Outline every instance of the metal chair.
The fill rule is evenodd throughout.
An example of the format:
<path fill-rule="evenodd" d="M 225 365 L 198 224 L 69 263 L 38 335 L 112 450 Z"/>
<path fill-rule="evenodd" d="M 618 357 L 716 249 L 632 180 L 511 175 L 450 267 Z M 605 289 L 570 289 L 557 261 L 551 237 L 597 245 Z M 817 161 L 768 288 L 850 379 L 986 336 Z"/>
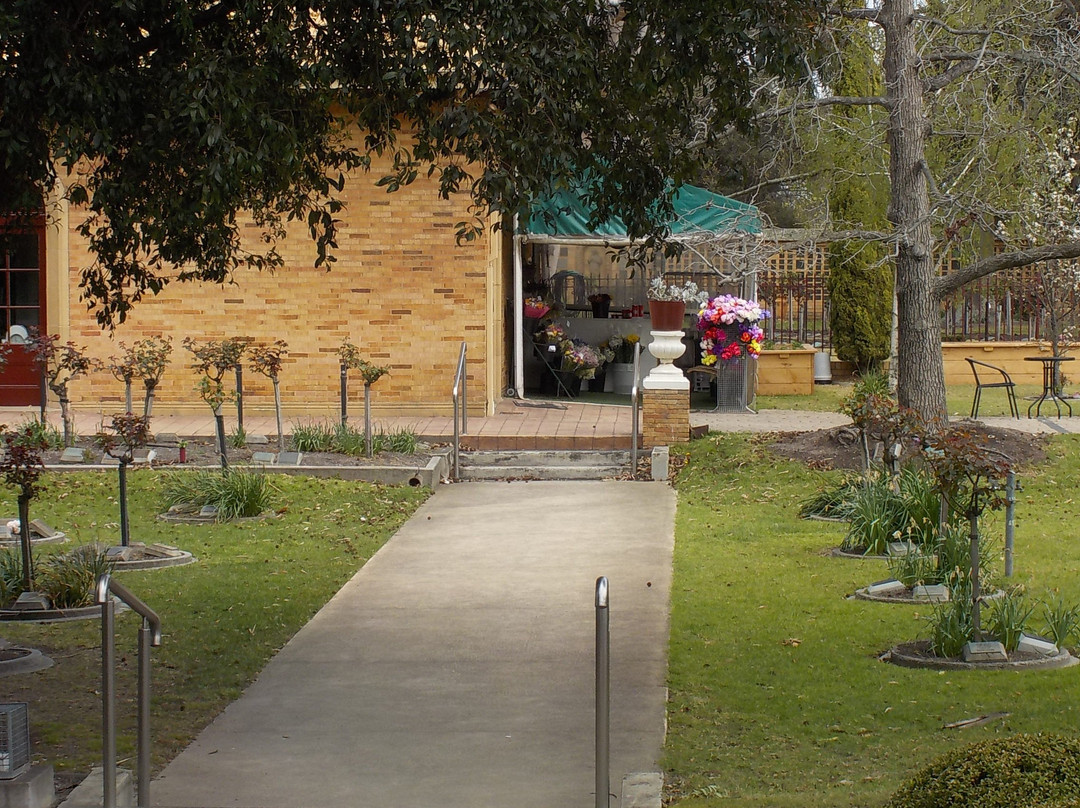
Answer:
<path fill-rule="evenodd" d="M 983 389 L 998 388 L 1006 388 L 1011 413 L 1014 418 L 1020 418 L 1015 392 L 1015 384 L 1004 369 L 970 358 L 966 358 L 975 377 L 976 387 L 972 407 L 971 418 L 976 419 Z M 979 367 L 998 373 L 1003 377 L 1001 381 L 986 382 L 981 379 L 979 373 Z"/>

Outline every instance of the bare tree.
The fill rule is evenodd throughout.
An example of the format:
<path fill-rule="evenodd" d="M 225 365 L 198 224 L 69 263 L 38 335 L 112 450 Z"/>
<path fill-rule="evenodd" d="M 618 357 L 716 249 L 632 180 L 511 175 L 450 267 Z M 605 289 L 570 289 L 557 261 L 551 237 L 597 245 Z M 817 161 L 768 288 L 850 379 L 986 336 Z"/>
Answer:
<path fill-rule="evenodd" d="M 852 238 L 883 242 L 895 264 L 897 307 L 897 373 L 899 402 L 928 415 L 945 416 L 945 388 L 940 346 L 941 300 L 967 283 L 1005 269 L 1080 256 L 1080 232 L 1034 226 L 1048 214 L 1046 204 L 1033 204 L 1028 191 L 1054 184 L 1075 205 L 1078 180 L 1075 153 L 1065 172 L 1050 176 L 1045 155 L 1080 96 L 1080 38 L 1075 10 L 1051 0 L 1025 0 L 1009 4 L 972 0 L 956 3 L 884 0 L 867 8 L 833 9 L 821 38 L 823 52 L 832 54 L 815 64 L 800 88 L 782 88 L 774 81 L 762 82 L 760 120 L 789 130 L 788 142 L 809 153 L 826 153 L 832 166 L 816 173 L 824 184 L 881 171 L 888 183 L 887 227 L 877 228 L 862 223 L 831 220 L 827 194 L 816 194 L 809 179 L 800 184 L 816 202 L 820 232 L 829 240 Z M 870 69 L 879 71 L 881 81 L 859 94 L 847 94 L 840 88 L 843 31 L 870 30 Z M 948 252 L 960 258 L 959 265 L 942 274 L 940 258 Z M 843 131 L 844 154 L 835 152 L 836 133 Z M 851 109 L 866 109 L 866 115 L 844 114 Z"/>

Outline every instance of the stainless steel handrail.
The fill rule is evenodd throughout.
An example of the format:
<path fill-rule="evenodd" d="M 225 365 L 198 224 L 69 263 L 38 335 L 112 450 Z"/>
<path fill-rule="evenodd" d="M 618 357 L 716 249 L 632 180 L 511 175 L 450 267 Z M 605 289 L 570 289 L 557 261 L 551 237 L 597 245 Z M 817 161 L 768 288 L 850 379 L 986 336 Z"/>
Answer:
<path fill-rule="evenodd" d="M 466 358 L 467 347 L 466 343 L 462 341 L 452 392 L 454 420 L 453 463 L 453 475 L 456 480 L 459 476 L 460 466 L 460 434 L 467 434 L 467 389 Z"/>
<path fill-rule="evenodd" d="M 610 787 L 610 652 L 608 579 L 602 575 L 596 580 L 595 657 L 595 808 L 608 808 Z"/>
<path fill-rule="evenodd" d="M 143 618 L 139 631 L 137 702 L 137 808 L 149 808 L 150 756 L 150 647 L 161 645 L 161 620 L 154 611 L 125 587 L 111 578 L 108 572 L 96 579 L 95 600 L 102 607 L 102 681 L 103 727 L 103 808 L 117 808 L 116 766 L 115 665 L 115 596 Z"/>
<path fill-rule="evenodd" d="M 633 376 L 633 383 L 631 391 L 632 431 L 631 464 L 631 474 L 636 476 L 638 463 L 639 433 L 639 393 L 640 357 L 641 345 L 637 342 L 634 349 Z"/>

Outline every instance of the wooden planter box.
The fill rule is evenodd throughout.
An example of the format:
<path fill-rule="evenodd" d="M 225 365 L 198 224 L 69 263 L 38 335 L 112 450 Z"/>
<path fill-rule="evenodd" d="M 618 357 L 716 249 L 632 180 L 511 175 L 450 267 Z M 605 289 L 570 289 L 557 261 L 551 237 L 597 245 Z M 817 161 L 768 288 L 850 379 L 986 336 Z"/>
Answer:
<path fill-rule="evenodd" d="M 813 347 L 793 350 L 764 350 L 757 360 L 756 376 L 756 395 L 811 395 L 814 391 L 814 355 L 818 352 Z"/>
<path fill-rule="evenodd" d="M 942 344 L 943 360 L 946 384 L 974 384 L 974 379 L 970 366 L 964 359 L 970 358 L 999 367 L 1006 371 L 1016 384 L 1042 385 L 1042 363 L 1024 361 L 1025 357 L 1050 356 L 1050 347 L 1048 343 L 1028 342 L 955 342 Z M 993 373 L 995 382 L 1001 379 Z"/>

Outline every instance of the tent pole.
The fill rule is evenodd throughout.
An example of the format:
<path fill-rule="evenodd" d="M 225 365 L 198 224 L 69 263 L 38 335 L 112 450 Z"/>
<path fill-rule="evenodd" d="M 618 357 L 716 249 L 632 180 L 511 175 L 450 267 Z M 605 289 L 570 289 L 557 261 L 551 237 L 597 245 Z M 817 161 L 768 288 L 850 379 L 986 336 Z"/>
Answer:
<path fill-rule="evenodd" d="M 523 260 L 522 253 L 524 237 L 518 233 L 518 218 L 515 214 L 514 223 L 515 234 L 513 241 L 513 283 L 514 289 L 513 316 L 514 326 L 513 343 L 514 391 L 518 399 L 524 399 L 524 375 L 523 358 L 524 354 L 523 337 L 523 310 L 524 302 L 523 279 Z"/>

